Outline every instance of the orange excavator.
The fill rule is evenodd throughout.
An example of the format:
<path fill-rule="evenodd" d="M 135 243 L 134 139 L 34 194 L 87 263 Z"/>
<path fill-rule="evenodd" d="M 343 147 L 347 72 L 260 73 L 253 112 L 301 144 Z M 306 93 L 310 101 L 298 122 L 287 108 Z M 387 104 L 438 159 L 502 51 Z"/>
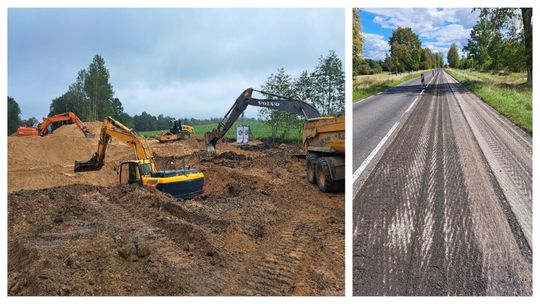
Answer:
<path fill-rule="evenodd" d="M 18 127 L 16 135 L 19 136 L 44 136 L 52 132 L 52 124 L 54 123 L 66 121 L 71 121 L 79 127 L 86 137 L 93 137 L 95 136 L 74 113 L 70 112 L 59 114 L 45 118 L 42 122 L 37 125 L 37 127 Z"/>

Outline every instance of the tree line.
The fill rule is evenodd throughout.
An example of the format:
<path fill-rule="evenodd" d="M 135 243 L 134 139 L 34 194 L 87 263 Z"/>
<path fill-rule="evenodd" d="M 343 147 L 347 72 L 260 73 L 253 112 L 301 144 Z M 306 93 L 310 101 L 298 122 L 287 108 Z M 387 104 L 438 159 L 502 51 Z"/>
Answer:
<path fill-rule="evenodd" d="M 345 110 L 345 74 L 342 63 L 334 51 L 330 51 L 326 56 L 321 56 L 313 71 L 304 71 L 296 78 L 286 73 L 285 69 L 279 68 L 276 73 L 272 73 L 268 78 L 262 88 L 263 91 L 304 101 L 314 106 L 324 116 L 333 116 L 344 114 Z M 264 108 L 259 109 L 259 118 L 263 120 L 271 129 L 272 138 L 287 138 L 292 130 L 300 130 L 303 123 L 303 118 L 299 117 L 295 114 Z"/>
<path fill-rule="evenodd" d="M 161 114 L 155 116 L 144 111 L 139 115 L 132 116 L 125 112 L 122 103 L 119 98 L 114 96 L 113 86 L 110 82 L 110 74 L 106 67 L 104 58 L 98 54 L 93 59 L 88 68 L 79 71 L 75 80 L 62 95 L 52 100 L 49 109 L 47 116 L 68 112 L 73 112 L 83 121 L 93 121 L 100 120 L 107 116 L 111 116 L 130 128 L 140 131 L 164 130 L 170 128 L 170 121 L 176 118 Z M 274 93 L 306 100 L 318 108 L 321 113 L 328 115 L 344 113 L 345 94 L 344 89 L 344 73 L 341 61 L 332 50 L 327 56 L 320 56 L 318 64 L 312 72 L 304 71 L 297 80 L 287 75 L 283 86 L 276 84 L 286 75 L 284 69 L 279 69 L 277 73 L 270 76 L 262 89 Z M 20 125 L 32 126 L 39 121 L 34 116 L 24 120 L 21 116 L 21 110 L 14 98 L 8 96 L 8 134 L 13 134 Z M 285 115 L 276 111 L 266 111 L 262 109 L 258 116 L 274 129 L 273 133 L 277 138 L 279 129 L 289 122 L 294 124 L 299 122 L 298 118 Z M 218 123 L 222 118 L 197 119 L 193 118 L 183 118 L 183 123 L 194 125 L 209 123 Z M 281 135 L 286 136 L 282 131 Z"/>
<path fill-rule="evenodd" d="M 453 68 L 458 68 L 467 69 L 472 68 L 480 70 L 489 71 L 527 72 L 527 76 L 528 82 L 532 82 L 532 26 L 531 22 L 532 8 L 481 8 L 479 19 L 472 30 L 466 46 L 463 49 L 464 56 L 460 58 L 459 52 L 457 47 L 454 43 L 449 50 L 447 56 L 449 66 Z"/>
<path fill-rule="evenodd" d="M 433 52 L 428 48 L 422 48 L 422 43 L 417 34 L 413 32 L 411 28 L 398 27 L 392 34 L 388 42 L 390 49 L 390 54 L 387 53 L 384 60 L 378 60 L 366 59 L 362 57 L 363 44 L 364 40 L 361 34 L 361 24 L 360 20 L 359 9 L 353 9 L 353 75 L 363 75 L 376 74 L 385 71 L 393 73 L 399 73 L 424 69 L 430 69 L 443 67 L 444 63 L 443 54 Z"/>
<path fill-rule="evenodd" d="M 464 56 L 460 56 L 459 47 L 453 42 L 446 56 L 448 64 L 451 68 L 474 69 L 489 71 L 527 72 L 528 83 L 532 83 L 532 8 L 479 8 L 480 14 L 479 18 L 472 30 L 466 46 L 462 50 Z M 362 59 L 363 44 L 364 40 L 361 34 L 361 23 L 358 9 L 353 9 L 353 75 L 362 75 L 379 73 L 385 71 L 397 73 L 422 69 L 440 68 L 444 66 L 443 55 L 422 47 L 419 37 L 409 28 L 396 28 L 389 39 L 390 51 L 383 60 Z"/>

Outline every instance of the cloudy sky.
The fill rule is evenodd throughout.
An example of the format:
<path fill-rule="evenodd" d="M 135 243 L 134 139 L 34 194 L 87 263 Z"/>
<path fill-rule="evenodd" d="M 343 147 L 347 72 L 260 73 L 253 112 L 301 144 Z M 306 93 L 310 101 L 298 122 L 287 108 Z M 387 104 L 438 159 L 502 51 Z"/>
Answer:
<path fill-rule="evenodd" d="M 101 54 L 105 59 L 116 96 L 120 98 L 126 111 L 132 115 L 146 111 L 154 115 L 162 113 L 170 116 L 203 118 L 223 116 L 241 92 L 248 87 L 259 88 L 270 74 L 282 66 L 290 75 L 297 76 L 304 70 L 313 70 L 320 56 L 334 49 L 343 62 L 344 54 L 344 9 L 8 9 L 8 94 L 19 103 L 24 118 L 34 116 L 40 119 L 48 113 L 51 100 L 63 94 L 74 81 L 79 70 L 88 66 L 95 54 Z M 246 116 L 257 117 L 257 109 L 249 109 Z"/>
<path fill-rule="evenodd" d="M 478 11 L 472 12 L 471 8 L 461 8 L 457 9 L 447 8 L 440 9 L 436 8 L 370 8 L 366 9 L 361 9 L 360 15 L 365 39 L 364 46 L 364 57 L 377 60 L 384 59 L 386 53 L 389 53 L 389 48 L 388 41 L 394 30 L 399 27 L 410 27 L 419 37 L 422 43 L 422 47 L 426 47 L 435 52 L 441 52 L 445 60 L 449 48 L 452 43 L 456 43 L 460 50 L 467 44 L 467 40 L 470 36 L 470 32 L 477 21 L 479 13 Z"/>

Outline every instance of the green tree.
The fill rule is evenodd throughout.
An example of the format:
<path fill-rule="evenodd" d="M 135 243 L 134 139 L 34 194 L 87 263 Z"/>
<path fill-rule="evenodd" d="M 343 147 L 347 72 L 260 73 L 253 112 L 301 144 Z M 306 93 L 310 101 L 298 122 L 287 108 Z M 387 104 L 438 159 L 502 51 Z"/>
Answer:
<path fill-rule="evenodd" d="M 129 128 L 134 128 L 134 126 L 133 117 L 132 117 L 128 114 L 124 112 L 123 112 L 118 116 L 116 118 L 117 120 Z"/>
<path fill-rule="evenodd" d="M 384 67 L 385 67 L 387 71 L 391 72 L 391 73 L 395 71 L 394 68 L 392 57 L 387 54 L 385 56 L 384 63 Z"/>
<path fill-rule="evenodd" d="M 527 73 L 527 77 L 528 83 L 532 83 L 532 79 L 533 75 L 532 71 L 533 65 L 533 53 L 532 49 L 533 45 L 532 40 L 533 35 L 532 32 L 532 8 L 521 8 L 523 24 L 524 32 L 524 46 L 525 58 Z"/>
<path fill-rule="evenodd" d="M 294 93 L 294 97 L 300 100 L 305 101 L 312 101 L 315 95 L 314 88 L 314 80 L 311 74 L 307 71 L 303 71 L 297 79 L 293 81 Z"/>
<path fill-rule="evenodd" d="M 532 8 L 526 8 L 518 9 L 516 8 L 484 8 L 480 10 L 480 17 L 473 30 L 467 45 L 464 49 L 474 60 L 478 67 L 483 69 L 516 71 L 527 71 L 528 82 L 532 82 L 532 26 L 531 22 Z"/>
<path fill-rule="evenodd" d="M 435 56 L 437 64 L 437 68 L 442 68 L 444 66 L 444 62 L 443 55 L 442 53 L 438 52 Z"/>
<path fill-rule="evenodd" d="M 21 124 L 21 111 L 19 106 L 15 99 L 9 96 L 8 97 L 8 107 L 7 111 L 8 123 L 8 135 L 14 133 Z"/>
<path fill-rule="evenodd" d="M 502 48 L 502 52 L 501 56 L 504 63 L 503 66 L 510 71 L 514 72 L 527 71 L 527 66 L 525 58 L 526 58 L 526 50 L 524 44 L 518 39 L 512 38 L 504 41 L 504 45 Z"/>
<path fill-rule="evenodd" d="M 114 116 L 115 110 L 112 104 L 112 100 L 114 94 L 112 86 L 109 82 L 109 72 L 105 65 L 104 59 L 99 54 L 94 57 L 92 62 L 88 68 L 87 74 L 84 80 L 84 88 L 90 102 L 90 111 L 89 120 L 100 120 L 107 116 Z"/>
<path fill-rule="evenodd" d="M 421 43 L 419 37 L 413 32 L 411 28 L 406 28 L 398 27 L 392 34 L 389 40 L 391 56 L 393 59 L 393 64 L 398 71 L 398 72 L 407 71 L 414 71 L 420 69 L 421 57 Z"/>
<path fill-rule="evenodd" d="M 157 118 L 154 116 L 150 114 L 145 111 L 144 111 L 140 114 L 142 115 L 137 115 L 133 116 L 133 121 L 134 129 L 137 131 L 149 131 L 158 130 L 157 125 Z"/>
<path fill-rule="evenodd" d="M 421 68 L 424 69 L 431 69 L 434 67 L 433 60 L 433 54 L 432 54 L 430 49 L 426 48 L 423 48 L 421 52 Z"/>
<path fill-rule="evenodd" d="M 480 18 L 479 22 L 486 22 L 487 24 L 493 32 L 503 33 L 511 39 L 515 39 L 517 37 L 521 37 L 519 40 L 521 41 L 524 48 L 525 57 L 514 57 L 514 63 L 519 60 L 524 60 L 526 68 L 528 82 L 532 84 L 532 58 L 533 54 L 532 47 L 532 8 L 482 8 L 480 11 Z M 521 27 L 518 28 L 516 19 L 520 19 L 521 23 Z M 507 47 L 514 45 L 506 45 Z"/>
<path fill-rule="evenodd" d="M 334 51 L 330 51 L 327 56 L 322 56 L 319 58 L 319 62 L 312 74 L 314 86 L 314 104 L 323 115 L 334 115 L 343 114 L 345 111 L 345 81 L 344 76 L 345 74 L 341 60 L 339 59 Z"/>
<path fill-rule="evenodd" d="M 53 99 L 50 105 L 49 110 L 48 116 L 54 115 L 67 112 L 73 112 L 78 115 L 80 119 L 85 120 L 88 118 L 88 111 L 85 111 L 87 107 L 88 102 L 84 88 L 84 80 L 86 76 L 86 71 L 83 69 L 79 71 L 75 82 L 69 86 L 68 91 L 59 97 Z"/>
<path fill-rule="evenodd" d="M 475 61 L 482 68 L 487 69 L 491 64 L 491 58 L 489 54 L 489 47 L 491 39 L 493 35 L 493 31 L 488 21 L 484 19 L 480 19 L 475 25 L 472 30 L 467 44 L 464 49 Z"/>
<path fill-rule="evenodd" d="M 31 127 L 35 125 L 40 122 L 34 117 L 30 117 L 30 118 L 21 121 L 21 125 L 22 125 L 26 126 Z"/>
<path fill-rule="evenodd" d="M 353 65 L 353 70 L 354 75 L 359 75 L 358 71 L 359 67 L 362 62 L 363 41 L 362 32 L 362 28 L 360 18 L 360 8 L 353 8 L 353 30 L 352 28 L 353 34 L 352 41 L 353 47 L 352 51 Z"/>
<path fill-rule="evenodd" d="M 449 66 L 452 68 L 458 68 L 459 66 L 459 59 L 460 61 L 458 49 L 456 44 L 454 43 L 453 42 L 448 52 L 447 58 Z"/>
<path fill-rule="evenodd" d="M 290 126 L 297 124 L 299 124 L 300 118 L 298 118 L 296 114 L 265 108 L 259 108 L 259 117 L 264 119 L 264 123 L 270 126 L 272 134 L 272 139 L 276 139 L 278 136 L 284 138 L 290 133 Z M 283 96 L 294 96 L 293 83 L 293 79 L 285 72 L 284 68 L 279 68 L 276 73 L 269 76 L 266 82 L 262 87 L 262 90 L 271 93 Z"/>

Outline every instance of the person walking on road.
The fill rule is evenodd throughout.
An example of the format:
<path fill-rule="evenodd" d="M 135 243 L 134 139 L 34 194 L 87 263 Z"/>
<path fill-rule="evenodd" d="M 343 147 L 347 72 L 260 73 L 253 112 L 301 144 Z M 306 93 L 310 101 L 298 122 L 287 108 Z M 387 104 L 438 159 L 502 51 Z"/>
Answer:
<path fill-rule="evenodd" d="M 422 72 L 420 76 L 421 76 L 421 85 L 423 89 L 425 86 L 425 82 L 424 75 Z"/>

